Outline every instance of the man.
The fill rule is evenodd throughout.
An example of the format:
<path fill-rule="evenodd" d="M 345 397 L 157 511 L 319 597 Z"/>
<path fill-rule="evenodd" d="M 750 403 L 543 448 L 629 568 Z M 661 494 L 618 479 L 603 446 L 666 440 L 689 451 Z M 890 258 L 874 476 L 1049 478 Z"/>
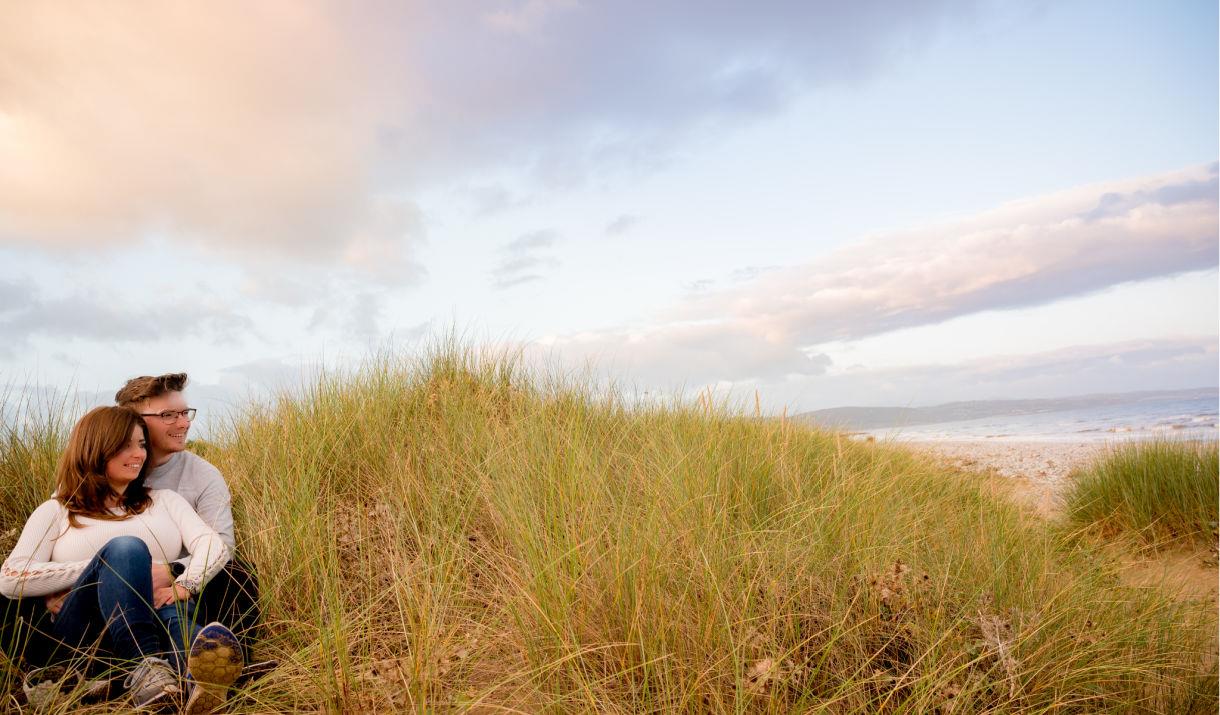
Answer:
<path fill-rule="evenodd" d="M 150 468 L 144 484 L 149 488 L 172 490 L 183 496 L 201 518 L 219 534 L 231 554 L 235 555 L 234 523 L 232 517 L 230 492 L 219 470 L 202 458 L 186 450 L 187 436 L 197 410 L 188 407 L 182 391 L 187 381 L 186 373 L 173 373 L 154 377 L 143 376 L 130 380 L 115 396 L 116 404 L 134 409 L 144 417 L 149 432 L 148 459 Z M 171 564 L 174 577 L 184 569 L 188 558 L 182 558 Z M 155 583 L 155 587 L 168 588 L 168 584 Z"/>
<path fill-rule="evenodd" d="M 188 378 L 185 373 L 170 373 L 154 377 L 144 376 L 131 379 L 115 395 L 115 404 L 132 408 L 143 416 L 149 432 L 148 457 L 150 468 L 144 484 L 151 489 L 169 489 L 184 497 L 203 520 L 217 532 L 233 556 L 226 568 L 204 587 L 198 598 L 199 622 L 219 621 L 227 624 L 239 635 L 252 635 L 258 623 L 257 582 L 249 568 L 236 558 L 234 531 L 230 491 L 219 470 L 203 458 L 186 450 L 187 438 L 196 410 L 188 406 L 184 393 Z M 181 553 L 166 572 L 154 573 L 154 604 L 170 600 L 173 581 L 185 568 L 190 555 Z"/>

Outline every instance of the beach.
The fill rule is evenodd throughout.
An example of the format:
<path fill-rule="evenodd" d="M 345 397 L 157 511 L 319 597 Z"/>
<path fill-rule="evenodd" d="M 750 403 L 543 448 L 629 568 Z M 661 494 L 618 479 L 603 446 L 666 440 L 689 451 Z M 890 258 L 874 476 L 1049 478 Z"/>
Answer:
<path fill-rule="evenodd" d="M 948 440 L 925 440 L 904 443 L 910 448 L 942 456 L 960 467 L 985 471 L 990 470 L 1004 477 L 1020 477 L 1054 486 L 1060 486 L 1072 470 L 1085 465 L 1108 449 L 1108 443 L 1093 441 L 1066 442 L 1060 441 Z"/>
<path fill-rule="evenodd" d="M 920 440 L 903 442 L 903 446 L 938 458 L 957 469 L 990 473 L 1000 478 L 997 485 L 1019 502 L 1029 506 L 1044 517 L 1054 517 L 1061 509 L 1061 496 L 1067 477 L 1074 469 L 1084 466 L 1108 449 L 1107 443 L 1095 441 L 1066 442 L 1062 441 L 952 440 Z"/>

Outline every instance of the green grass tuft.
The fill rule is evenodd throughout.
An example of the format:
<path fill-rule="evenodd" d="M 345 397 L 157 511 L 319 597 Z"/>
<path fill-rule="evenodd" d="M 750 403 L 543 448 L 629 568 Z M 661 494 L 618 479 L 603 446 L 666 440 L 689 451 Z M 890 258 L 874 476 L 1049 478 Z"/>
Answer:
<path fill-rule="evenodd" d="M 1107 533 L 1131 533 L 1150 544 L 1214 545 L 1220 502 L 1217 443 L 1157 440 L 1130 443 L 1116 447 L 1085 469 L 1074 471 L 1065 500 L 1068 515 L 1077 524 L 1096 527 Z"/>

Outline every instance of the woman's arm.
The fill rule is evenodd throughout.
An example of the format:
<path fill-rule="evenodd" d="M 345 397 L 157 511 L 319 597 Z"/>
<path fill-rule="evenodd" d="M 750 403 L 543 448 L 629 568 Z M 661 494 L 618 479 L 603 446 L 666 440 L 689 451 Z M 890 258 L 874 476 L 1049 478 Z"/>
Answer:
<path fill-rule="evenodd" d="M 27 521 L 14 549 L 0 567 L 0 594 L 9 598 L 46 595 L 63 591 L 72 587 L 88 565 L 89 561 L 63 562 L 50 561 L 55 539 L 61 535 L 68 526 L 62 505 L 52 499 L 37 507 Z"/>
<path fill-rule="evenodd" d="M 184 546 L 191 555 L 185 571 L 174 581 L 191 593 L 198 593 L 202 586 L 224 567 L 230 557 L 229 551 L 219 534 L 205 523 L 191 507 L 187 501 L 175 492 L 163 491 L 158 496 L 165 499 L 167 510 L 178 527 Z"/>

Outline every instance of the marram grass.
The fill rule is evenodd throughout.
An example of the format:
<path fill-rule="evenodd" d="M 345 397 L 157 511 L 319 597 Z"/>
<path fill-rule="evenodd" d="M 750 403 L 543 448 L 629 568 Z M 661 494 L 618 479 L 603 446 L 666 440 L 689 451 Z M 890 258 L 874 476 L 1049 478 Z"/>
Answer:
<path fill-rule="evenodd" d="M 530 375 L 509 358 L 485 358 L 446 348 L 418 362 L 379 359 L 351 375 L 325 375 L 308 387 L 237 415 L 208 448 L 234 490 L 241 552 L 259 568 L 268 633 L 258 654 L 284 660 L 282 669 L 237 696 L 232 711 L 721 712 L 1216 712 L 1215 605 L 1175 601 L 1156 590 L 1124 588 L 1104 561 L 970 483 L 902 449 L 860 444 L 780 420 L 755 420 L 709 404 L 641 407 L 601 390 Z M 26 503 L 3 504 L 6 515 L 27 513 L 37 488 Z M 22 474 L 43 482 L 50 473 Z"/>
<path fill-rule="evenodd" d="M 1149 544 L 1214 545 L 1220 501 L 1217 442 L 1155 440 L 1130 443 L 1118 446 L 1086 468 L 1073 473 L 1066 498 L 1067 512 L 1076 524 L 1096 527 L 1105 532 L 1134 534 Z"/>

